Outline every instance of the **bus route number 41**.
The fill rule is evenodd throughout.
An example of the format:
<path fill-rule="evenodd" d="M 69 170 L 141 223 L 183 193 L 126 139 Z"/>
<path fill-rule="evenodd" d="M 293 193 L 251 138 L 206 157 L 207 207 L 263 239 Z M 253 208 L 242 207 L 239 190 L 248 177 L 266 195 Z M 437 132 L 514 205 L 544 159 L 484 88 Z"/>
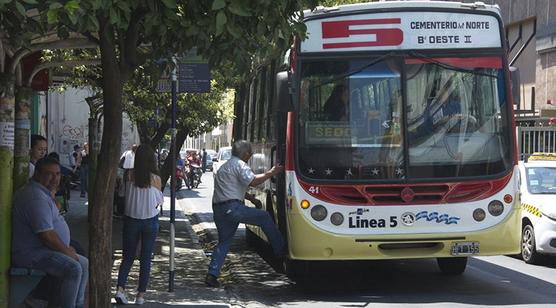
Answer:
<path fill-rule="evenodd" d="M 319 194 L 319 187 L 317 186 L 310 186 L 308 190 L 310 192 L 308 193 L 315 194 Z"/>
<path fill-rule="evenodd" d="M 472 255 L 479 254 L 479 242 L 452 242 L 451 247 L 451 255 L 453 256 L 457 256 Z"/>

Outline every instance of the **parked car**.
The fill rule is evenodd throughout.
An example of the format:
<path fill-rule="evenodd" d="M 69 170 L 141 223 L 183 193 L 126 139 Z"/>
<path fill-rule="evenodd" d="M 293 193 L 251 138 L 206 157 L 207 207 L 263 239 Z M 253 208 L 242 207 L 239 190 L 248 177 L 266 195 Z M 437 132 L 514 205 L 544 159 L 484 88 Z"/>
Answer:
<path fill-rule="evenodd" d="M 522 226 L 521 252 L 521 256 L 526 263 L 536 263 L 539 259 L 539 255 L 556 255 L 556 154 L 541 154 L 535 153 L 529 158 L 527 162 L 520 161 L 519 166 L 521 177 Z"/>
<path fill-rule="evenodd" d="M 213 173 L 216 173 L 219 167 L 231 158 L 232 154 L 231 153 L 231 147 L 221 147 L 219 151 L 215 161 L 213 165 Z"/>
<path fill-rule="evenodd" d="M 209 149 L 206 150 L 207 154 L 206 169 L 206 170 L 211 171 L 213 171 L 213 164 L 215 160 L 217 157 L 217 152 L 213 150 Z"/>

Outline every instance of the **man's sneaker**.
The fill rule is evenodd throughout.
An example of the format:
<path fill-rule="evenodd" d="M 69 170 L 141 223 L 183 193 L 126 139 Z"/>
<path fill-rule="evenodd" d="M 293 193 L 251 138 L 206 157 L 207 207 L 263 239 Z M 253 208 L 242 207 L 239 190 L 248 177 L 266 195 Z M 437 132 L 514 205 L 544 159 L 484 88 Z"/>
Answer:
<path fill-rule="evenodd" d="M 220 285 L 215 276 L 210 274 L 207 274 L 205 278 L 205 284 L 210 287 L 218 288 Z"/>
<path fill-rule="evenodd" d="M 136 297 L 135 301 L 135 305 L 143 305 L 145 303 L 145 299 L 142 297 Z"/>
<path fill-rule="evenodd" d="M 122 292 L 118 290 L 115 296 L 115 299 L 118 304 L 128 304 L 128 302 L 127 298 L 125 294 L 125 292 Z"/>

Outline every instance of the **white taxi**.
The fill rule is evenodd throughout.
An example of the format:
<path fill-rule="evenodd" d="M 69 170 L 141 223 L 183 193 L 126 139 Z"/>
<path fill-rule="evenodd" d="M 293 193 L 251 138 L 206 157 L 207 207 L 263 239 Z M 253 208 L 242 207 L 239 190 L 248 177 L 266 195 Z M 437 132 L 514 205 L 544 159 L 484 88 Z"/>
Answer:
<path fill-rule="evenodd" d="M 220 167 L 221 166 L 228 160 L 232 157 L 231 151 L 232 147 L 227 146 L 229 147 L 222 147 L 218 152 L 218 156 L 217 154 L 216 160 L 213 165 L 213 174 L 215 175 Z"/>
<path fill-rule="evenodd" d="M 556 255 L 556 154 L 536 153 L 531 156 L 527 162 L 519 162 L 521 177 L 522 226 L 521 255 L 524 261 L 531 264 L 539 261 L 539 254 L 552 255 Z"/>

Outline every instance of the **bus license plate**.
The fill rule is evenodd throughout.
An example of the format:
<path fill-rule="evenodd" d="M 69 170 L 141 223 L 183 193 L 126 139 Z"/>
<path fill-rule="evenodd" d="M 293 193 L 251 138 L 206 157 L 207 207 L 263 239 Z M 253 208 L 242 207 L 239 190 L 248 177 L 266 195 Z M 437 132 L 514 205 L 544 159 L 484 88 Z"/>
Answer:
<path fill-rule="evenodd" d="M 453 242 L 451 245 L 451 255 L 453 256 L 470 255 L 479 254 L 479 242 Z"/>

